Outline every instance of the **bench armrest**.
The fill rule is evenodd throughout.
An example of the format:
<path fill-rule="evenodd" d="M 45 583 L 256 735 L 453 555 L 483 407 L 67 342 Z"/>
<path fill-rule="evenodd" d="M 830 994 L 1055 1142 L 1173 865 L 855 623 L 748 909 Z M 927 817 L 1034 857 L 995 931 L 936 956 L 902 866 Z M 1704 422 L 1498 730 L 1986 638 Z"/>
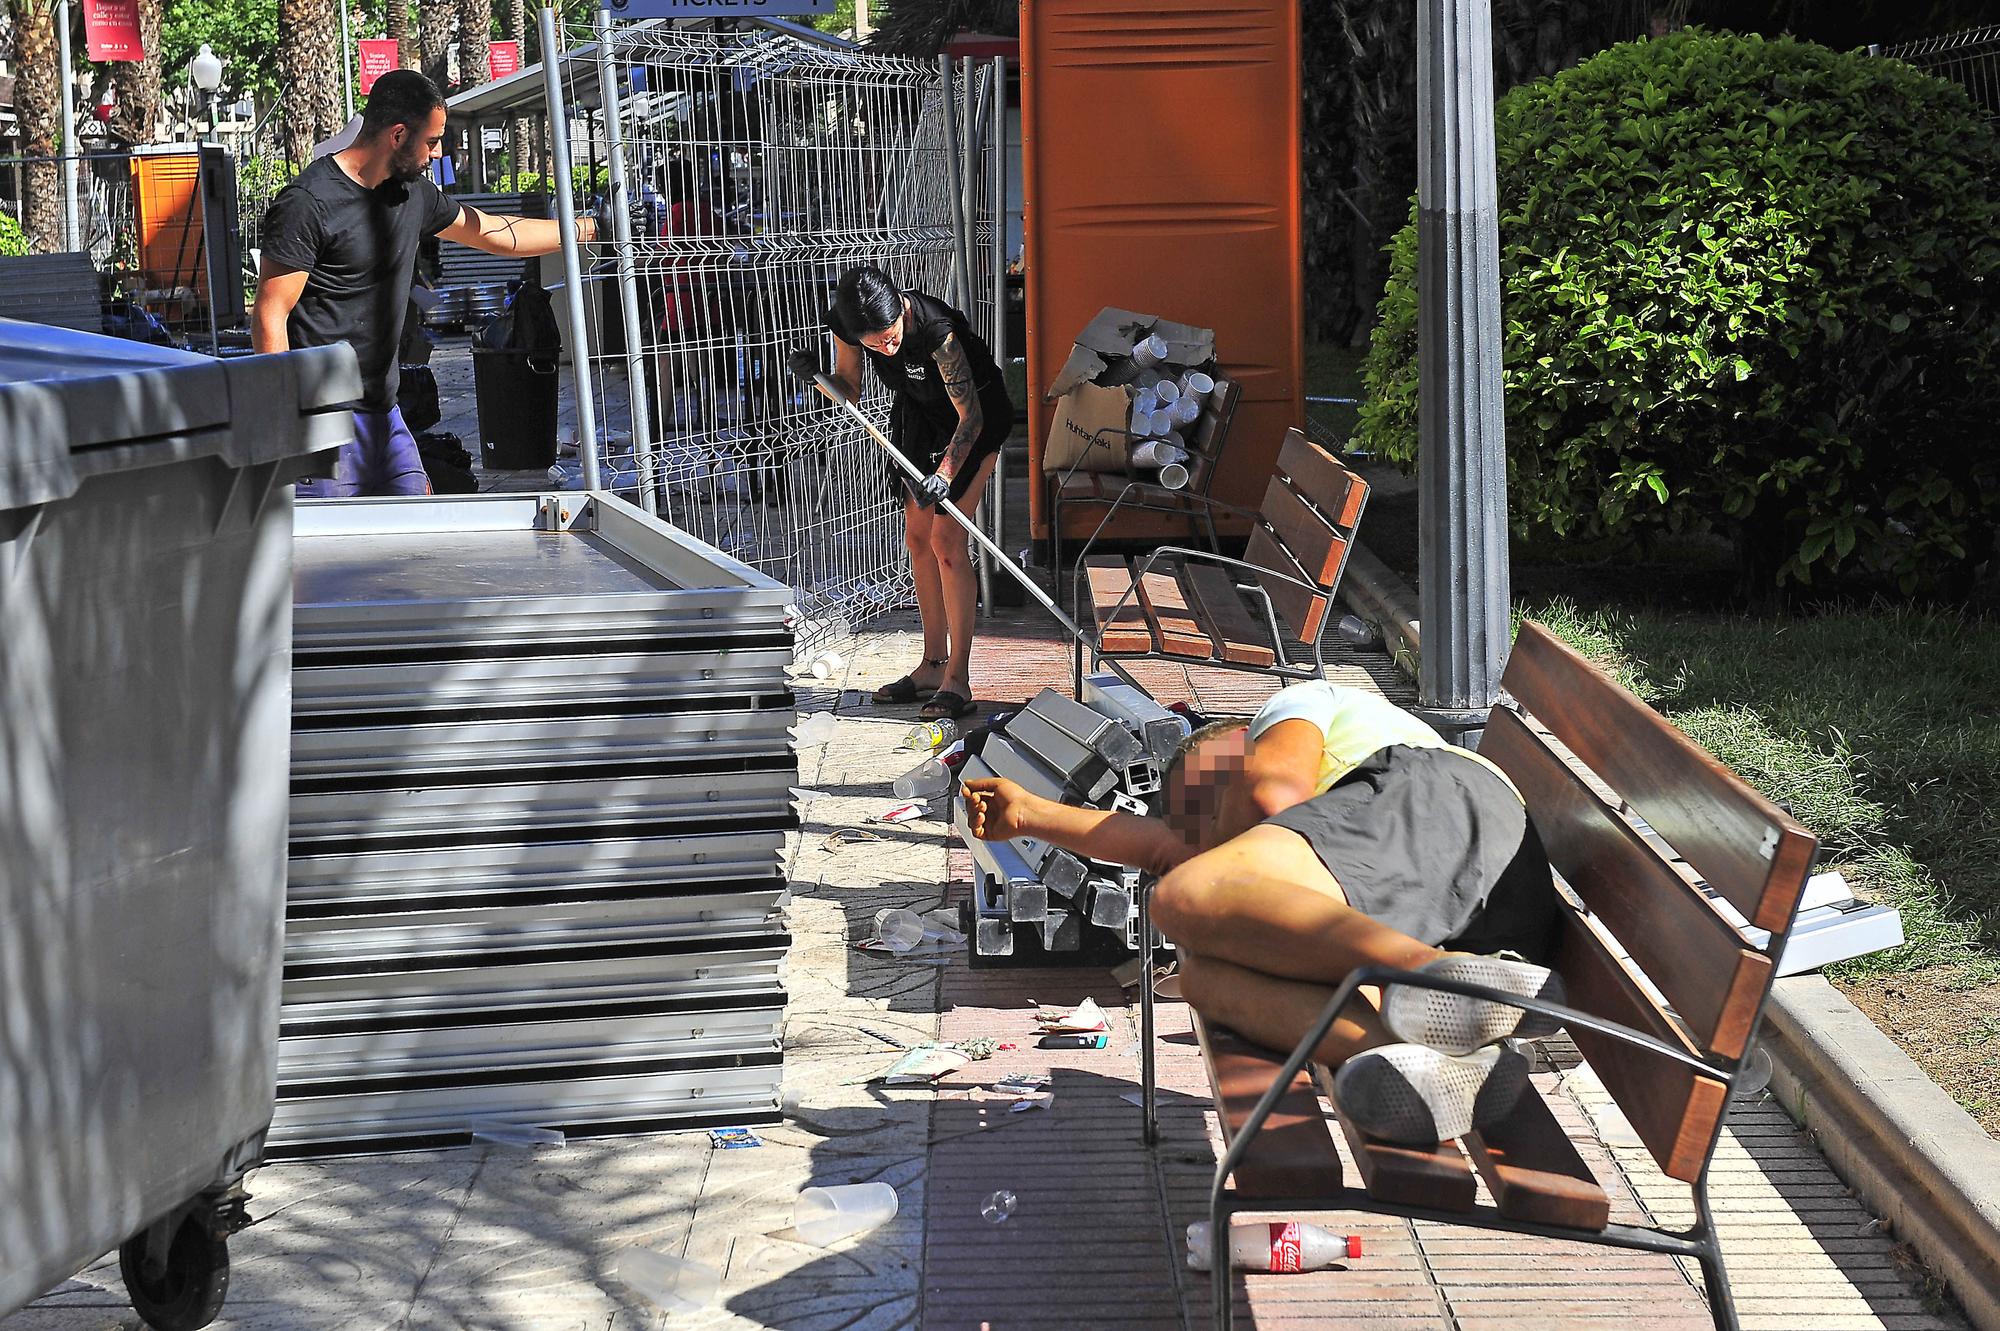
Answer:
<path fill-rule="evenodd" d="M 1228 1180 L 1294 1079 L 1312 1059 L 1312 1053 L 1362 985 L 1400 984 L 1474 997 L 1556 1018 L 1568 1029 L 1581 1028 L 1644 1049 L 1712 1076 L 1719 1071 L 1703 1059 L 1643 1032 L 1560 1004 L 1506 993 L 1486 986 L 1384 966 L 1365 966 L 1352 971 L 1336 989 L 1311 1028 L 1291 1052 L 1277 1076 L 1251 1112 L 1217 1166 L 1211 1190 L 1211 1214 L 1219 1214 Z"/>

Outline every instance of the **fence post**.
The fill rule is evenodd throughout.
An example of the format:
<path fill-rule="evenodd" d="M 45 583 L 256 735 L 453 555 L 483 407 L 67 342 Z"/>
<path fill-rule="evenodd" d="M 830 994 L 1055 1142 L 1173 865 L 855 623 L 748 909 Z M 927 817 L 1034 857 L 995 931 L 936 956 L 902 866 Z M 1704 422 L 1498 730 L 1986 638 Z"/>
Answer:
<path fill-rule="evenodd" d="M 582 293 L 583 276 L 576 233 L 574 190 L 571 175 L 566 104 L 562 93 L 554 8 L 545 5 L 538 14 L 545 93 L 549 121 L 561 245 L 564 263 L 566 299 L 572 344 L 573 381 L 575 385 L 579 455 L 582 461 L 585 489 L 594 491 L 601 488 L 600 458 L 588 354 L 588 332 Z"/>

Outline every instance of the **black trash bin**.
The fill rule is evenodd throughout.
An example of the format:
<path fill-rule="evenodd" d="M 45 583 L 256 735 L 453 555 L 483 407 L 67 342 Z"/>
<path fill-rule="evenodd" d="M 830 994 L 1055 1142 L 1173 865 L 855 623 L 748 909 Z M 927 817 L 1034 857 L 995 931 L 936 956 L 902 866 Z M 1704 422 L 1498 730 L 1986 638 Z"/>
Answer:
<path fill-rule="evenodd" d="M 473 347 L 472 351 L 482 467 L 492 471 L 550 467 L 555 460 L 558 401 L 557 359 L 511 349 Z"/>

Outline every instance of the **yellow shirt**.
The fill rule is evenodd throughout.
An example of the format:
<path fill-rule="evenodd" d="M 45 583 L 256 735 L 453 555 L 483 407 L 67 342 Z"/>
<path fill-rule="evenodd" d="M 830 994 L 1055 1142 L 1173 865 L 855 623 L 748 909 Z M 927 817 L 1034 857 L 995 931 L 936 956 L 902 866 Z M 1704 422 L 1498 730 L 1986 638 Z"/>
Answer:
<path fill-rule="evenodd" d="M 1373 693 L 1324 681 L 1309 681 L 1284 688 L 1268 700 L 1248 724 L 1252 741 L 1283 720 L 1307 719 L 1322 731 L 1324 740 L 1315 794 L 1324 793 L 1376 751 L 1395 745 L 1431 749 L 1449 749 L 1486 766 L 1505 780 L 1505 774 L 1479 754 L 1450 744 L 1417 717 Z"/>

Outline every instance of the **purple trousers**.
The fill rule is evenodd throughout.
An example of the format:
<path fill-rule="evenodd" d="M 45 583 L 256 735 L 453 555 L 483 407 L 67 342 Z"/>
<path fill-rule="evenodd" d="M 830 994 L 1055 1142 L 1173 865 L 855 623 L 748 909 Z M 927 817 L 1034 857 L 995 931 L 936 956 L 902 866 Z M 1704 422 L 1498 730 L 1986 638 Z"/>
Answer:
<path fill-rule="evenodd" d="M 298 497 L 322 498 L 397 495 L 426 495 L 432 492 L 416 443 L 398 407 L 385 412 L 354 411 L 355 440 L 339 449 L 332 478 L 303 481 L 297 486 Z"/>

